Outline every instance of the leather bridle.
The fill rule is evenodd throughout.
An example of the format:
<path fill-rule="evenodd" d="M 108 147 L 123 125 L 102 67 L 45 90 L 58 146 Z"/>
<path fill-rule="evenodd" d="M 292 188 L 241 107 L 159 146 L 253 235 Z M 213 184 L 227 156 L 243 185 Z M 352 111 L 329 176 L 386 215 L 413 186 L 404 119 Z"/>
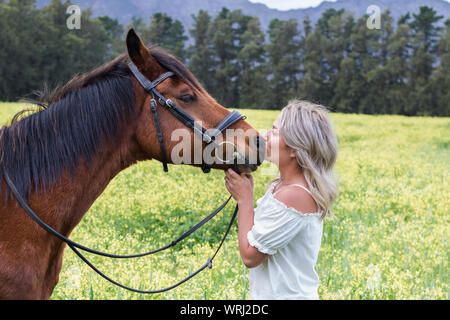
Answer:
<path fill-rule="evenodd" d="M 237 204 L 225 233 L 219 245 L 214 253 L 207 261 L 204 265 L 184 279 L 177 283 L 167 288 L 156 290 L 144 290 L 132 288 L 119 283 L 107 276 L 93 265 L 79 250 L 93 254 L 109 258 L 126 259 L 143 257 L 163 251 L 172 247 L 189 236 L 217 215 L 228 203 L 231 199 L 231 196 L 217 209 L 175 240 L 169 244 L 160 248 L 144 253 L 129 255 L 119 255 L 106 253 L 89 248 L 75 242 L 62 235 L 44 222 L 38 216 L 31 208 L 19 192 L 10 178 L 6 170 L 3 170 L 3 174 L 6 183 L 20 205 L 33 221 L 34 221 L 44 230 L 68 245 L 80 259 L 81 259 L 90 267 L 103 278 L 120 287 L 135 292 L 145 294 L 151 294 L 164 292 L 175 288 L 192 278 L 207 268 L 212 268 L 212 263 L 227 237 L 236 218 L 238 211 L 238 205 Z M 156 90 L 156 86 L 170 77 L 174 76 L 174 72 L 167 72 L 162 75 L 156 80 L 152 82 L 143 75 L 131 61 L 128 65 L 133 74 L 142 86 L 151 96 L 150 106 L 155 120 L 162 156 L 162 162 L 164 167 L 164 171 L 168 172 L 167 160 L 162 132 L 156 108 L 158 99 L 159 104 L 163 106 L 185 125 L 202 138 L 206 145 L 213 144 L 215 148 L 219 147 L 216 141 L 218 135 L 235 123 L 246 118 L 237 111 L 232 111 L 217 127 L 212 130 L 208 130 L 197 124 L 194 118 L 179 107 L 172 100 L 167 99 Z M 210 164 L 204 164 L 202 168 L 203 172 L 208 173 L 212 170 Z M 232 168 L 238 172 L 235 160 L 232 164 Z"/>
<path fill-rule="evenodd" d="M 133 62 L 129 62 L 128 66 L 137 80 L 141 85 L 151 96 L 150 106 L 153 113 L 160 145 L 162 162 L 165 172 L 168 172 L 166 153 L 159 119 L 156 106 L 158 101 L 160 105 L 164 107 L 187 127 L 191 129 L 196 134 L 208 145 L 212 145 L 216 148 L 221 146 L 216 142 L 216 138 L 231 126 L 241 120 L 245 120 L 247 118 L 238 111 L 234 110 L 229 114 L 218 124 L 216 128 L 208 130 L 196 123 L 195 119 L 174 103 L 171 99 L 167 99 L 156 90 L 156 87 L 165 80 L 175 75 L 173 72 L 168 72 L 163 74 L 156 80 L 152 82 L 145 77 L 138 69 Z M 203 164 L 202 169 L 204 173 L 209 173 L 211 169 L 210 164 Z M 237 173 L 236 161 L 233 161 L 232 167 Z"/>

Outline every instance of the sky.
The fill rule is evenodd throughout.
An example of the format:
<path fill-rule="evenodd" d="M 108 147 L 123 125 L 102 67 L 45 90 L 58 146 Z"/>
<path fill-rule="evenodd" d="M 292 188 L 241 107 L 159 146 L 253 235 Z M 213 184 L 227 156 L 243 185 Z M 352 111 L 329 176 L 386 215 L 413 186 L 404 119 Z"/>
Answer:
<path fill-rule="evenodd" d="M 323 2 L 323 0 L 248 0 L 251 2 L 255 2 L 262 3 L 266 4 L 269 8 L 281 10 L 285 10 L 302 8 L 315 7 L 319 5 L 319 4 Z"/>
<path fill-rule="evenodd" d="M 257 2 L 266 4 L 269 8 L 281 10 L 286 10 L 303 8 L 314 7 L 318 6 L 318 5 L 324 1 L 325 0 L 248 0 L 251 2 L 255 3 Z M 450 2 L 450 0 L 443 0 L 449 2 Z M 331 1 L 336 3 L 336 0 Z"/>

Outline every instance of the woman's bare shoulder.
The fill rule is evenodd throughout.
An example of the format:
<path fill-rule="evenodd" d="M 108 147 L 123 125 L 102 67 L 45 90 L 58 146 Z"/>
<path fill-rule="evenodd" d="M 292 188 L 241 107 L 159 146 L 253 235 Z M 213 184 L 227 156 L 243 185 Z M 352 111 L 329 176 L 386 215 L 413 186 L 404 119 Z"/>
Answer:
<path fill-rule="evenodd" d="M 291 186 L 286 186 L 281 189 L 274 197 L 274 198 L 283 203 L 288 207 L 293 208 L 300 212 L 304 214 L 313 213 L 317 213 L 318 209 L 317 205 L 315 201 L 309 193 L 305 190 L 297 186 Z"/>

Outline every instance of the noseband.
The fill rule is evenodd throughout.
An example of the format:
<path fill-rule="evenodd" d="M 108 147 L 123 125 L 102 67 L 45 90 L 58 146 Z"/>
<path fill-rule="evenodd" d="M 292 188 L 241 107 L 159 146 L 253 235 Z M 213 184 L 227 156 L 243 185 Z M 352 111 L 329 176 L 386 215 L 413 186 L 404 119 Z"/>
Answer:
<path fill-rule="evenodd" d="M 233 111 L 228 115 L 218 124 L 216 128 L 208 130 L 198 124 L 192 116 L 187 113 L 175 103 L 171 99 L 167 99 L 156 90 L 156 86 L 157 86 L 170 77 L 174 76 L 174 72 L 168 72 L 163 74 L 153 82 L 147 79 L 138 69 L 133 62 L 129 62 L 128 66 L 135 77 L 141 85 L 151 96 L 150 106 L 154 116 L 161 151 L 161 155 L 164 171 L 168 173 L 166 154 L 162 132 L 156 106 L 158 101 L 160 105 L 164 107 L 187 127 L 191 129 L 196 134 L 205 142 L 207 146 L 212 144 L 216 149 L 220 146 L 215 140 L 223 131 L 239 121 L 247 119 L 238 111 Z M 208 164 L 203 164 L 202 169 L 204 173 L 209 173 L 212 167 Z M 238 173 L 235 160 L 232 165 L 232 167 Z"/>

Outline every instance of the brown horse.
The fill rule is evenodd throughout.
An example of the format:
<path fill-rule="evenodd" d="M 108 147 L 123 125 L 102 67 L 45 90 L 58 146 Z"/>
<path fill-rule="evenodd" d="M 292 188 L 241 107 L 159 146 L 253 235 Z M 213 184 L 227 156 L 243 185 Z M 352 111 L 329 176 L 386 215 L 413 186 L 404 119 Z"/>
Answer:
<path fill-rule="evenodd" d="M 213 128 L 225 118 L 230 112 L 211 97 L 185 66 L 170 54 L 157 47 L 148 49 L 131 29 L 127 37 L 128 55 L 122 55 L 110 62 L 84 75 L 76 76 L 63 87 L 55 89 L 47 98 L 48 106 L 42 106 L 42 110 L 27 117 L 17 117 L 9 127 L 3 127 L 0 131 L 0 299 L 49 299 L 58 281 L 65 244 L 43 230 L 25 214 L 6 185 L 2 173 L 5 169 L 18 189 L 41 219 L 67 238 L 109 183 L 120 171 L 140 161 L 153 159 L 161 160 L 161 153 L 154 121 L 149 104 L 150 96 L 131 74 L 127 63 L 130 59 L 148 79 L 153 80 L 169 70 L 176 75 L 157 85 L 158 92 L 176 103 L 206 128 Z M 166 147 L 166 157 L 169 163 L 173 163 L 170 154 L 177 142 L 170 141 L 171 132 L 184 128 L 183 124 L 162 107 L 157 107 Z M 233 139 L 239 150 L 246 150 L 245 156 L 253 147 L 247 138 L 242 141 Z M 233 129 L 252 130 L 259 139 L 258 133 L 245 121 L 240 121 L 233 125 Z M 250 172 L 256 170 L 256 166 L 239 165 L 240 172 Z M 223 164 L 214 164 L 211 168 L 225 170 L 230 166 Z M 192 144 L 198 138 L 191 132 Z"/>

